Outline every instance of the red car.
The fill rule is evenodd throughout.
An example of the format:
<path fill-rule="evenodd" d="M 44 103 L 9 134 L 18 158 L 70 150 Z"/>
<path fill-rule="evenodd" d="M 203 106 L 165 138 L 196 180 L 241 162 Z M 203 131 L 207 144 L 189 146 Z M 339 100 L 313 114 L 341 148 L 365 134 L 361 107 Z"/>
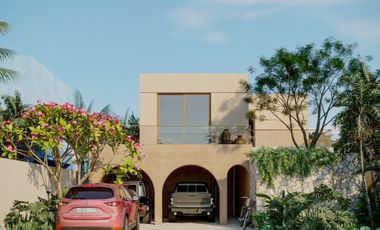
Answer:
<path fill-rule="evenodd" d="M 57 215 L 57 230 L 85 230 L 89 229 L 106 230 L 130 230 L 132 229 L 139 230 L 140 221 L 139 212 L 138 197 L 131 197 L 130 193 L 121 185 L 101 183 L 96 184 L 86 184 L 74 187 L 69 190 L 64 199 L 60 203 Z"/>

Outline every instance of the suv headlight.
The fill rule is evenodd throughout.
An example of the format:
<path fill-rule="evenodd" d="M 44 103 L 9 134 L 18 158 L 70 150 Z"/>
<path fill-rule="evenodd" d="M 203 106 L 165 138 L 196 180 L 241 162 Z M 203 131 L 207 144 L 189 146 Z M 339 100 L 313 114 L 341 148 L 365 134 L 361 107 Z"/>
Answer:
<path fill-rule="evenodd" d="M 214 198 L 210 198 L 210 204 L 213 205 L 214 203 Z"/>
<path fill-rule="evenodd" d="M 170 204 L 173 205 L 174 203 L 174 198 L 172 196 L 170 199 Z"/>

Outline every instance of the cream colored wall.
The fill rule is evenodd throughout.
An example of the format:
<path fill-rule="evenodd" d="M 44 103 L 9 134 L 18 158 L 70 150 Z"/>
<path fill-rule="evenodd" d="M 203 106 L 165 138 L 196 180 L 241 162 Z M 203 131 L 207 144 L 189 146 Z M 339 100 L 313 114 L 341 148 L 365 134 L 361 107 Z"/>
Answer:
<path fill-rule="evenodd" d="M 0 158 L 0 179 L 1 183 L 0 188 L 0 229 L 3 224 L 3 220 L 8 212 L 9 212 L 14 200 L 20 200 L 32 202 L 38 200 L 38 197 L 47 198 L 46 190 L 53 190 L 47 173 L 43 166 L 37 164 L 33 164 L 25 162 Z M 75 174 L 71 171 L 64 170 L 62 177 L 63 186 L 72 186 L 75 182 Z"/>
<path fill-rule="evenodd" d="M 211 126 L 241 126 L 241 128 L 248 125 L 248 121 L 245 116 L 248 111 L 248 105 L 243 101 L 244 95 L 242 92 L 239 81 L 248 80 L 248 74 L 178 74 L 141 74 L 140 79 L 140 139 L 142 144 L 157 144 L 158 108 L 158 93 L 209 93 L 211 96 Z"/>
<path fill-rule="evenodd" d="M 253 169 L 249 164 L 248 158 L 244 154 L 252 149 L 251 145 L 246 144 L 236 145 L 217 145 L 213 144 L 207 145 L 168 145 L 146 144 L 143 148 L 146 158 L 143 164 L 142 170 L 149 176 L 153 183 L 155 196 L 154 198 L 155 208 L 155 223 L 162 223 L 162 197 L 163 187 L 167 177 L 175 170 L 183 166 L 191 165 L 203 167 L 213 175 L 218 184 L 220 201 L 219 205 L 220 209 L 219 217 L 219 221 L 222 225 L 227 223 L 227 177 L 229 169 L 236 165 L 241 165 L 248 171 Z M 123 156 L 118 154 L 113 154 L 111 148 L 106 148 L 102 153 L 99 160 L 100 163 L 106 162 L 116 165 L 121 163 Z M 100 182 L 104 176 L 101 169 L 97 168 L 94 173 L 90 178 L 91 182 Z M 248 187 L 255 187 L 253 179 Z"/>
<path fill-rule="evenodd" d="M 255 147 L 278 147 L 283 146 L 285 147 L 290 146 L 294 146 L 291 136 L 290 132 L 282 122 L 273 114 L 269 111 L 265 110 L 261 111 L 255 110 L 255 105 L 249 104 L 249 111 L 255 111 L 256 118 L 255 121 Z M 303 135 L 299 128 L 297 124 L 292 124 L 295 126 L 295 130 L 294 135 L 296 140 L 299 145 L 303 145 Z M 303 112 L 305 116 L 305 128 L 308 129 L 308 109 L 305 109 Z M 276 115 L 280 117 L 286 124 L 290 124 L 287 122 L 288 118 L 282 114 L 277 113 Z"/>
<path fill-rule="evenodd" d="M 235 74 L 204 74 L 182 73 L 176 73 L 168 74 L 140 74 L 140 93 L 147 93 L 151 92 L 156 93 L 176 93 L 191 92 L 196 93 L 219 92 L 241 92 L 239 81 L 241 79 L 248 79 L 248 74 L 239 73 Z"/>

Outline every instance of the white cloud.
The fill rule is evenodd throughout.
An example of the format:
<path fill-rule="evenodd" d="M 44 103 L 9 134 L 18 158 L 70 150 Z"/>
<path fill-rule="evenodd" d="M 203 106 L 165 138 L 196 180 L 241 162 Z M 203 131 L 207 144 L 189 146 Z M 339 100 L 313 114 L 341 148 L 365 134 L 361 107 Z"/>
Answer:
<path fill-rule="evenodd" d="M 203 37 L 206 42 L 216 44 L 223 44 L 227 42 L 227 38 L 226 37 L 223 33 L 215 31 L 210 31 L 212 32 L 206 32 L 208 33 L 204 34 L 204 37 Z"/>
<path fill-rule="evenodd" d="M 240 18 L 247 20 L 256 19 L 254 18 L 262 17 L 267 15 L 271 15 L 271 14 L 279 12 L 279 9 L 275 8 L 262 8 L 264 9 L 253 10 L 243 13 L 240 16 Z"/>
<path fill-rule="evenodd" d="M 205 12 L 197 11 L 191 8 L 183 7 L 185 8 L 180 8 L 176 9 L 170 13 L 170 17 L 173 19 L 176 24 L 182 28 L 189 29 L 198 29 L 203 28 L 209 26 L 212 22 L 213 18 L 211 14 L 207 12 Z"/>
<path fill-rule="evenodd" d="M 330 21 L 335 28 L 340 32 L 344 33 L 360 41 L 365 43 L 368 42 L 378 42 L 380 39 L 380 33 L 379 20 L 368 19 L 354 20 L 345 20 L 333 18 Z"/>

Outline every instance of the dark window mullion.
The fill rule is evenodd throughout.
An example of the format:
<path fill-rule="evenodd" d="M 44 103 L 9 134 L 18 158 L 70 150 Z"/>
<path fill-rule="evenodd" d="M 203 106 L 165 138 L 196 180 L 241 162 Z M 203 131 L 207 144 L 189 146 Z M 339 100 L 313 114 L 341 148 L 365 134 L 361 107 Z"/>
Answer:
<path fill-rule="evenodd" d="M 182 97 L 183 97 L 182 104 L 183 108 L 182 109 L 182 120 L 183 118 L 182 123 L 182 143 L 185 144 L 186 144 L 186 99 L 187 95 L 183 94 Z"/>

